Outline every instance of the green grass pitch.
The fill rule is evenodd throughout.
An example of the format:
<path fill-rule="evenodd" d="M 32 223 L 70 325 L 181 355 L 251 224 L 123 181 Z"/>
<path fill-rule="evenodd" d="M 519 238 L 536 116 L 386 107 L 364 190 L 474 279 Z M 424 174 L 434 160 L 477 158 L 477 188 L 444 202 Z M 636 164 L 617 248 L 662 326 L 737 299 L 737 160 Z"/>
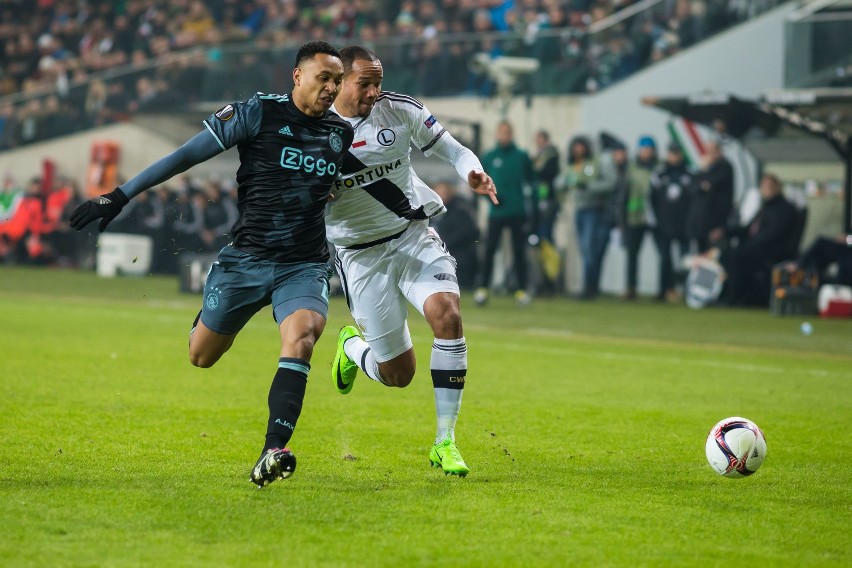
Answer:
<path fill-rule="evenodd" d="M 265 430 L 267 391 L 279 357 L 277 332 L 268 309 L 254 317 L 231 350 L 213 369 L 195 369 L 187 361 L 188 330 L 201 298 L 178 294 L 175 280 L 159 278 L 102 280 L 89 273 L 0 267 L 0 566 L 366 566 L 837 565 L 852 565 L 852 321 L 813 320 L 814 334 L 803 336 L 798 318 L 774 318 L 764 311 L 698 310 L 642 302 L 541 300 L 524 310 L 499 297 L 483 310 L 463 300 L 470 369 L 456 440 L 473 472 L 465 479 L 447 477 L 427 466 L 434 430 L 434 404 L 429 371 L 430 335 L 421 317 L 412 310 L 411 328 L 419 359 L 418 375 L 409 389 L 388 389 L 360 377 L 351 395 L 339 396 L 328 377 L 337 328 L 350 320 L 343 300 L 333 298 L 328 326 L 314 353 L 304 409 L 291 445 L 300 462 L 295 476 L 259 491 L 247 481 Z M 736 414 L 755 420 L 767 435 L 768 457 L 762 468 L 748 479 L 728 480 L 713 473 L 704 458 L 704 438 L 714 422 Z"/>

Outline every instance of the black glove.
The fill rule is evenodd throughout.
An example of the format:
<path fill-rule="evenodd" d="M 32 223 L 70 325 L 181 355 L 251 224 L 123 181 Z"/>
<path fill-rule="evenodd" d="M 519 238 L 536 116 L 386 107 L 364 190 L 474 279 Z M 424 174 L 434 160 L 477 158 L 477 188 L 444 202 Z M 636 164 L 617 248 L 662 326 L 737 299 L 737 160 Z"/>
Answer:
<path fill-rule="evenodd" d="M 91 222 L 100 218 L 99 231 L 103 232 L 109 223 L 120 213 L 122 209 L 129 201 L 123 192 L 117 188 L 109 193 L 103 194 L 96 198 L 86 202 L 79 206 L 72 214 L 69 220 L 71 228 L 79 231 Z"/>

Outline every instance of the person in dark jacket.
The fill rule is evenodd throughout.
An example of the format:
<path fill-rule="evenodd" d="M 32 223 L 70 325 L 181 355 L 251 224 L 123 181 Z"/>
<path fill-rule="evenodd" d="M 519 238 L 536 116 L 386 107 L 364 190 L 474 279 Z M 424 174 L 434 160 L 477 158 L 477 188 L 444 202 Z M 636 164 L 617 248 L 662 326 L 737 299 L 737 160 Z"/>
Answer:
<path fill-rule="evenodd" d="M 622 147 L 613 151 L 617 174 L 615 201 L 615 217 L 617 225 L 622 232 L 622 240 L 627 253 L 626 274 L 626 287 L 622 299 L 633 300 L 637 298 L 638 267 L 639 255 L 646 232 L 651 232 L 653 220 L 649 207 L 650 179 L 658 162 L 656 144 L 651 136 L 643 136 L 639 139 L 635 161 L 629 161 L 626 150 Z"/>
<path fill-rule="evenodd" d="M 670 143 L 664 161 L 652 176 L 650 182 L 650 199 L 656 222 L 654 237 L 659 255 L 659 267 L 660 293 L 658 299 L 676 303 L 680 299 L 675 287 L 675 273 L 672 252 L 673 243 L 678 244 L 678 256 L 681 257 L 688 252 L 687 225 L 687 217 L 689 210 L 689 191 L 693 184 L 693 174 L 686 162 L 681 147 L 676 143 Z"/>
<path fill-rule="evenodd" d="M 729 217 L 733 206 L 734 188 L 734 177 L 732 165 L 723 155 L 719 143 L 712 140 L 706 146 L 702 170 L 695 176 L 688 218 L 689 237 L 696 244 L 697 252 L 704 253 L 713 245 L 722 242 Z"/>
<path fill-rule="evenodd" d="M 239 213 L 236 204 L 223 192 L 215 181 L 211 180 L 204 185 L 204 196 L 206 203 L 203 212 L 203 224 L 200 234 L 205 250 L 213 252 L 219 250 L 231 241 L 230 232 L 232 227 L 239 217 Z"/>
<path fill-rule="evenodd" d="M 542 130 L 536 133 L 535 142 L 536 152 L 532 158 L 534 176 L 536 184 L 535 190 L 538 195 L 538 202 L 536 230 L 539 238 L 553 242 L 553 229 L 559 209 L 559 201 L 556 186 L 556 180 L 560 171 L 558 150 L 551 142 L 549 135 L 546 131 Z"/>
<path fill-rule="evenodd" d="M 477 247 L 480 237 L 480 233 L 477 223 L 473 200 L 459 197 L 454 185 L 443 182 L 435 185 L 433 189 L 441 198 L 446 208 L 446 212 L 432 220 L 432 225 L 437 231 L 452 256 L 456 259 L 458 283 L 461 289 L 470 290 L 474 288 L 477 271 Z"/>
<path fill-rule="evenodd" d="M 559 153 L 556 147 L 551 141 L 548 132 L 541 130 L 536 133 L 535 140 L 536 153 L 531 157 L 535 184 L 533 192 L 537 194 L 537 207 L 534 213 L 534 229 L 539 239 L 537 254 L 541 277 L 538 283 L 537 294 L 554 295 L 558 287 L 557 283 L 561 264 L 559 254 L 554 245 L 554 228 L 560 209 L 560 193 L 557 187 L 557 180 L 560 170 Z"/>
<path fill-rule="evenodd" d="M 798 260 L 787 264 L 787 269 L 792 272 L 798 268 L 808 271 L 818 272 L 820 282 L 829 282 L 841 285 L 852 286 L 852 234 L 842 234 L 833 239 L 822 237 L 817 238 L 810 247 L 802 253 Z M 837 263 L 837 273 L 835 277 L 829 279 L 825 274 L 826 270 L 832 263 Z"/>
<path fill-rule="evenodd" d="M 731 235 L 739 238 L 738 247 L 729 249 L 723 256 L 723 262 L 728 272 L 728 302 L 733 305 L 768 305 L 769 295 L 769 282 L 768 273 L 773 265 L 796 257 L 795 244 L 791 238 L 796 229 L 798 213 L 795 206 L 783 196 L 781 180 L 773 174 L 766 174 L 761 178 L 760 189 L 763 204 L 749 225 L 738 230 Z M 765 283 L 759 279 L 760 274 L 766 274 Z"/>

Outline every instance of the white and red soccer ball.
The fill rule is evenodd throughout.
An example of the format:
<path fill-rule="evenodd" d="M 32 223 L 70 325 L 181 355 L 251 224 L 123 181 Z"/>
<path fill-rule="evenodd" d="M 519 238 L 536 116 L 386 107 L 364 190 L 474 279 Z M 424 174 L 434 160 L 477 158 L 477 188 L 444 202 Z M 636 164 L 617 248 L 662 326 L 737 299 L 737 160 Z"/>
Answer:
<path fill-rule="evenodd" d="M 730 478 L 740 478 L 752 475 L 762 464 L 766 456 L 767 450 L 766 441 L 763 433 L 755 423 L 742 417 L 732 417 L 721 420 L 710 431 L 707 438 L 705 449 L 707 459 L 712 469 L 722 476 Z"/>

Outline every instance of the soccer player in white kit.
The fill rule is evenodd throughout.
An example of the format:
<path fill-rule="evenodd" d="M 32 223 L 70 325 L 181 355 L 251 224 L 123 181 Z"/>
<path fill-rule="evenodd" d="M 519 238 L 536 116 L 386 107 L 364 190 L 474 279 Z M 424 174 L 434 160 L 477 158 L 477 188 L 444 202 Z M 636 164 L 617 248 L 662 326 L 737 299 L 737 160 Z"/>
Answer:
<path fill-rule="evenodd" d="M 467 369 L 467 349 L 462 327 L 455 261 L 436 232 L 428 227 L 428 219 L 446 211 L 441 199 L 414 172 L 409 161 L 412 143 L 428 156 L 436 155 L 449 162 L 476 193 L 487 195 L 497 204 L 495 185 L 473 153 L 454 139 L 416 98 L 381 90 L 383 67 L 375 54 L 359 45 L 341 49 L 345 76 L 333 110 L 354 127 L 355 137 L 348 153 L 342 159 L 340 173 L 326 217 L 328 239 L 336 246 L 336 263 L 348 305 L 358 327 L 344 325 L 339 334 L 337 351 L 332 368 L 332 378 L 342 395 L 350 392 L 359 367 L 370 379 L 391 387 L 408 387 L 415 373 L 415 355 L 406 320 L 408 301 L 423 314 L 435 334 L 430 363 L 437 411 L 437 435 L 429 458 L 433 467 L 441 467 L 446 474 L 465 476 L 469 471 L 455 443 L 454 430 L 460 407 Z"/>

